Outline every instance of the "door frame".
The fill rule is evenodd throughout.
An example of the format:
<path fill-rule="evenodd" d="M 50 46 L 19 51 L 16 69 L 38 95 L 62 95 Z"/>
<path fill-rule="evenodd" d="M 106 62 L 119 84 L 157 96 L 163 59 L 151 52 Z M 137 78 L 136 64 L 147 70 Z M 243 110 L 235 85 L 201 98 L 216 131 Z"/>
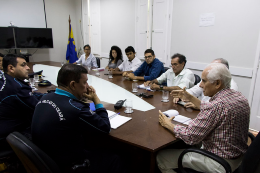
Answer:
<path fill-rule="evenodd" d="M 257 122 L 259 123 L 258 127 L 260 127 L 260 117 L 257 117 L 257 113 L 258 109 L 256 108 L 259 106 L 254 106 L 253 104 L 254 96 L 259 87 L 256 86 L 257 82 L 257 77 L 260 81 L 260 76 L 257 75 L 259 74 L 260 75 L 260 68 L 259 70 L 260 62 L 260 31 L 259 33 L 257 47 L 257 48 L 255 56 L 255 60 L 254 65 L 253 72 L 250 89 L 248 101 L 249 101 L 249 105 L 251 109 L 250 114 L 250 123 L 249 125 L 250 129 L 255 130 L 254 128 L 258 126 L 254 124 Z"/>

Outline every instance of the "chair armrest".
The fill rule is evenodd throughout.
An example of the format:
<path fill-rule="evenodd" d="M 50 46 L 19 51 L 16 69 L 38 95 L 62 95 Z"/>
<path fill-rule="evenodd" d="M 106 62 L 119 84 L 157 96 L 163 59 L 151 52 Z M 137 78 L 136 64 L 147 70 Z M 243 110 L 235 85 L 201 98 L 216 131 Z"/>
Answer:
<path fill-rule="evenodd" d="M 182 162 L 183 157 L 186 153 L 191 152 L 199 153 L 200 154 L 210 158 L 214 160 L 223 166 L 226 171 L 226 173 L 231 173 L 231 168 L 227 161 L 220 157 L 212 153 L 202 149 L 193 148 L 189 148 L 185 150 L 181 153 L 181 154 L 178 159 L 178 166 L 179 170 L 183 173 L 187 173 L 186 172 L 183 167 Z"/>
<path fill-rule="evenodd" d="M 248 132 L 248 137 L 251 139 L 252 143 L 255 138 L 255 136 L 250 132 Z"/>

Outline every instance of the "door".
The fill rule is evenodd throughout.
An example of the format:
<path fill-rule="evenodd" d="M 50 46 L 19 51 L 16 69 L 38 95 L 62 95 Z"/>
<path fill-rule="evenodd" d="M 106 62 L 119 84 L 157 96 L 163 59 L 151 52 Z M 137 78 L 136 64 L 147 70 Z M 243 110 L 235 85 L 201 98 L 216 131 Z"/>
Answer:
<path fill-rule="evenodd" d="M 90 38 L 91 52 L 92 54 L 96 54 L 101 55 L 101 41 L 100 18 L 100 0 L 89 0 L 89 8 L 90 28 Z"/>
<path fill-rule="evenodd" d="M 156 56 L 161 62 L 165 63 L 168 61 L 167 56 L 167 43 L 168 45 L 167 37 L 171 38 L 170 37 L 170 33 L 167 33 L 167 25 L 168 27 L 170 22 L 171 24 L 170 18 L 171 20 L 170 15 L 168 7 L 169 6 L 168 1 L 170 0 L 153 0 L 152 11 L 152 31 L 151 44 Z"/>
<path fill-rule="evenodd" d="M 136 49 L 138 58 L 143 59 L 144 55 L 144 51 L 149 48 L 153 49 L 157 58 L 164 63 L 168 65 L 170 64 L 169 60 L 170 55 L 171 33 L 171 17 L 173 4 L 172 0 L 137 0 L 137 6 L 136 29 Z"/>
<path fill-rule="evenodd" d="M 140 59 L 144 59 L 144 52 L 148 47 L 148 19 L 147 21 L 148 15 L 148 0 L 137 0 L 137 6 L 136 25 L 136 43 L 135 49 L 137 53 L 136 52 L 136 56 Z"/>
<path fill-rule="evenodd" d="M 250 123 L 249 127 L 254 130 L 260 131 L 260 89 L 259 91 L 260 85 L 260 46 L 260 35 L 259 33 L 258 42 L 257 50 L 256 52 L 255 63 L 253 74 L 250 91 L 249 102 L 251 108 L 250 119 Z"/>
<path fill-rule="evenodd" d="M 88 11 L 89 13 L 88 6 L 88 0 L 82 0 L 82 22 L 83 34 L 83 38 L 84 44 L 83 46 L 87 44 L 91 44 L 90 43 L 89 36 L 90 38 L 89 31 L 89 22 Z M 81 53 L 84 53 L 84 49 L 83 52 Z"/>

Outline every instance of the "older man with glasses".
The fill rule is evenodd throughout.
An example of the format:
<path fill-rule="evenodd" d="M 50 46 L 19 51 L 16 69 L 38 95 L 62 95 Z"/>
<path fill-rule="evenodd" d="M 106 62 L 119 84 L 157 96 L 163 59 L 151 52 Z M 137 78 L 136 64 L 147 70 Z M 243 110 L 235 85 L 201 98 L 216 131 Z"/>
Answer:
<path fill-rule="evenodd" d="M 154 79 L 161 75 L 164 71 L 163 63 L 155 57 L 154 51 L 151 49 L 147 49 L 144 54 L 145 54 L 145 62 L 133 73 L 128 73 L 124 75 L 127 77 L 129 77 L 129 79 L 136 80 L 140 80 L 149 81 Z"/>

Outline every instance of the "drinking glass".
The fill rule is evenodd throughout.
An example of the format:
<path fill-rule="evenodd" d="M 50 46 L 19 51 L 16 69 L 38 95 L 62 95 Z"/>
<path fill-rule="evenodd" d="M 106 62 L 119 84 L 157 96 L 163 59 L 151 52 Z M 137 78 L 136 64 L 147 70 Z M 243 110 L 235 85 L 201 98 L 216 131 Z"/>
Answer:
<path fill-rule="evenodd" d="M 126 100 L 125 104 L 125 108 L 126 108 L 124 112 L 128 114 L 134 113 L 133 112 L 133 107 L 132 100 Z"/>
<path fill-rule="evenodd" d="M 87 66 L 88 73 L 89 72 L 91 71 L 91 66 Z"/>
<path fill-rule="evenodd" d="M 39 82 L 39 75 L 36 74 L 34 75 L 35 83 Z"/>
<path fill-rule="evenodd" d="M 162 102 L 169 102 L 169 91 L 167 91 L 163 90 L 162 93 Z"/>
<path fill-rule="evenodd" d="M 34 87 L 35 86 L 35 82 L 34 78 L 29 78 L 29 82 L 31 87 Z"/>
<path fill-rule="evenodd" d="M 134 82 L 132 84 L 132 92 L 138 92 L 138 83 Z"/>
<path fill-rule="evenodd" d="M 109 73 L 108 76 L 108 78 L 112 79 L 113 77 L 112 71 L 107 72 Z"/>

